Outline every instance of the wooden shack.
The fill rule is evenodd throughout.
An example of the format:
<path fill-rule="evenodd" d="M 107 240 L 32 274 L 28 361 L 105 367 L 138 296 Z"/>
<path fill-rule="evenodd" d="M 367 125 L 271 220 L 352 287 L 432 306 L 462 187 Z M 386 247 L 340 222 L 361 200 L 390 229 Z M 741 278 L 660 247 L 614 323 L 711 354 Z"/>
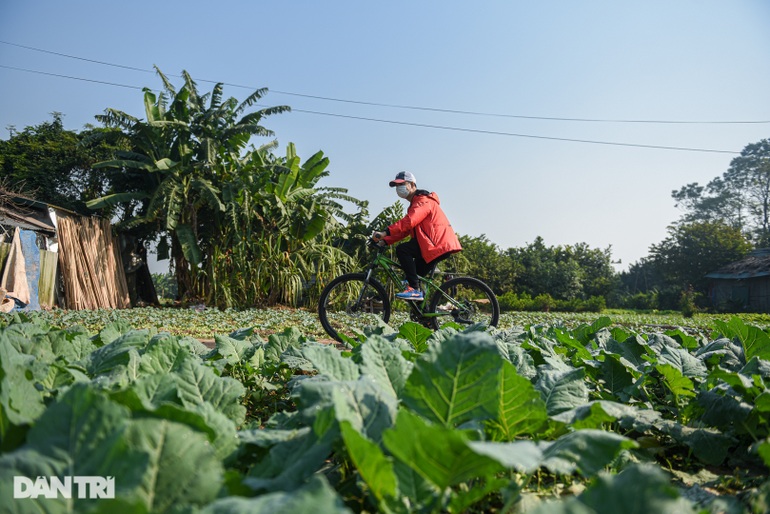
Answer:
<path fill-rule="evenodd" d="M 2 191 L 0 195 L 0 291 L 3 310 L 11 310 L 10 307 L 28 309 L 47 309 L 55 307 L 71 309 L 127 308 L 131 306 L 126 284 L 126 278 L 118 243 L 108 220 L 96 217 L 85 217 L 70 211 L 25 197 Z M 9 299 L 15 304 L 9 306 Z"/>
<path fill-rule="evenodd" d="M 710 280 L 710 286 L 709 295 L 712 306 L 719 310 L 734 312 L 750 312 L 765 313 L 770 312 L 770 247 L 753 251 L 743 259 L 729 264 L 706 275 Z"/>

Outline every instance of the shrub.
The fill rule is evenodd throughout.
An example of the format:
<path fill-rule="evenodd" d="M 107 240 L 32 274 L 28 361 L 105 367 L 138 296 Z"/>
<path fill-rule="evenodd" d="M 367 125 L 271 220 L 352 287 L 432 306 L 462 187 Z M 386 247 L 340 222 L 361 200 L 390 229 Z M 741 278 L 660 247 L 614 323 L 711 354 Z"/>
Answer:
<path fill-rule="evenodd" d="M 682 292 L 679 303 L 679 307 L 683 316 L 687 318 L 691 318 L 698 310 L 696 303 L 696 299 L 698 295 L 694 291 L 690 285 L 686 290 Z"/>
<path fill-rule="evenodd" d="M 548 312 L 552 310 L 557 305 L 555 300 L 547 293 L 537 295 L 533 300 L 533 303 L 535 307 L 533 310 Z"/>
<path fill-rule="evenodd" d="M 532 297 L 523 292 L 520 296 L 513 292 L 509 291 L 499 297 L 498 299 L 501 311 L 532 311 Z"/>
<path fill-rule="evenodd" d="M 498 297 L 499 304 L 502 311 L 525 311 L 529 312 L 538 311 L 583 312 L 601 312 L 606 309 L 606 299 L 602 296 L 595 296 L 585 300 L 580 299 L 564 300 L 556 300 L 548 294 L 541 294 L 533 298 L 525 292 L 519 295 L 513 292 L 508 292 Z"/>
<path fill-rule="evenodd" d="M 595 296 L 588 299 L 585 303 L 585 312 L 600 312 L 604 311 L 607 307 L 605 298 L 602 296 Z"/>
<path fill-rule="evenodd" d="M 631 296 L 625 298 L 623 303 L 626 308 L 641 310 L 655 310 L 659 308 L 658 292 L 653 290 L 648 292 L 639 292 Z"/>

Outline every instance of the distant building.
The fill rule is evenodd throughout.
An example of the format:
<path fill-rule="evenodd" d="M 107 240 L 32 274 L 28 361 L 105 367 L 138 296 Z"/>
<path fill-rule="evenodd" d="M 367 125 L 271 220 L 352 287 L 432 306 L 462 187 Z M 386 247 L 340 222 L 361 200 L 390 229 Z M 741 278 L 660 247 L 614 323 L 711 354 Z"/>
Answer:
<path fill-rule="evenodd" d="M 761 312 L 765 313 L 770 312 L 770 247 L 753 251 L 743 259 L 727 265 L 706 275 L 711 281 L 709 293 L 711 305 L 720 310 L 733 311 Z"/>

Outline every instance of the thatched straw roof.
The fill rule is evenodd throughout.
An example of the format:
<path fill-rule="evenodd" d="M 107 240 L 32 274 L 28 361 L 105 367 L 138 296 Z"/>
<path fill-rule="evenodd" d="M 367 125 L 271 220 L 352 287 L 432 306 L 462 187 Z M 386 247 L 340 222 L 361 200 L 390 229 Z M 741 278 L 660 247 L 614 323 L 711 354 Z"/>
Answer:
<path fill-rule="evenodd" d="M 722 279 L 729 279 L 738 280 L 768 276 L 770 276 L 770 248 L 763 248 L 752 252 L 742 260 L 734 262 L 706 275 L 707 278 Z"/>

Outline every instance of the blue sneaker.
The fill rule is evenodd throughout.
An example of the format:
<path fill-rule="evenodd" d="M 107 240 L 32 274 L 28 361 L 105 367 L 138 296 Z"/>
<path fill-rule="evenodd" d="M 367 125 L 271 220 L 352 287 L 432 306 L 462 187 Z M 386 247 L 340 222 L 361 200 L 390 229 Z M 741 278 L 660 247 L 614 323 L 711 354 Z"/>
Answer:
<path fill-rule="evenodd" d="M 404 300 L 418 301 L 422 301 L 424 299 L 424 295 L 422 291 L 415 289 L 408 285 L 403 292 L 397 293 L 395 295 L 396 298 Z"/>

